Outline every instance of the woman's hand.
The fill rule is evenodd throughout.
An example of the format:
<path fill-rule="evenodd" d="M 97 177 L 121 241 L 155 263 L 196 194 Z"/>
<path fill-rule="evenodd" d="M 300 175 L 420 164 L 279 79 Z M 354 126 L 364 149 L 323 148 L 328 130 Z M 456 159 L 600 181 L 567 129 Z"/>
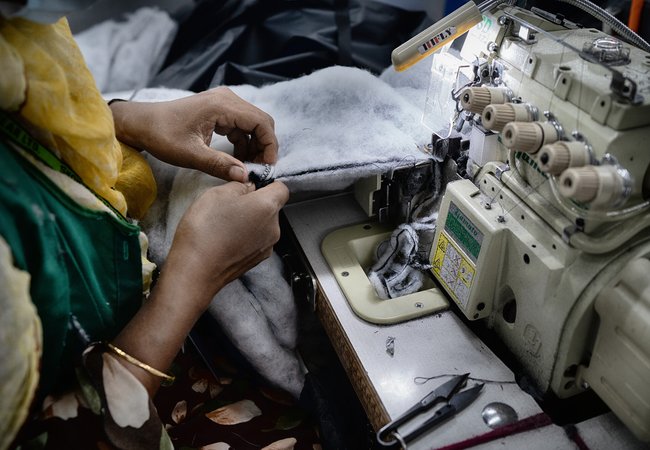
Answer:
<path fill-rule="evenodd" d="M 241 275 L 271 254 L 273 245 L 280 236 L 278 213 L 289 197 L 288 190 L 281 182 L 274 182 L 258 191 L 250 184 L 232 182 L 209 190 L 195 200 L 179 223 L 172 246 L 152 294 L 135 316 L 114 340 L 115 345 L 140 360 L 163 371 L 170 365 L 182 343 L 196 321 L 208 306 L 215 294 L 226 284 Z M 151 395 L 157 390 L 160 380 L 142 369 L 121 361 L 145 386 Z"/>
<path fill-rule="evenodd" d="M 286 186 L 278 181 L 256 191 L 250 183 L 245 184 L 232 182 L 208 190 L 195 200 L 186 212 L 178 225 L 170 251 L 162 270 L 165 272 L 171 269 L 193 286 L 198 286 L 211 297 L 226 284 L 238 277 L 264 259 L 271 255 L 272 248 L 279 238 L 280 234 L 278 215 L 280 210 L 287 200 L 289 195 Z M 200 304 L 199 308 L 206 308 L 208 304 Z"/>
<path fill-rule="evenodd" d="M 115 102 L 111 104 L 118 139 L 134 147 L 145 150 L 161 160 L 177 166 L 196 169 L 228 181 L 247 182 L 247 175 L 243 161 L 273 164 L 277 161 L 278 144 L 274 129 L 274 122 L 271 116 L 237 96 L 229 88 L 219 87 L 184 98 L 172 101 L 151 103 L 139 102 Z M 209 147 L 213 132 L 226 136 L 235 148 L 234 157 Z"/>

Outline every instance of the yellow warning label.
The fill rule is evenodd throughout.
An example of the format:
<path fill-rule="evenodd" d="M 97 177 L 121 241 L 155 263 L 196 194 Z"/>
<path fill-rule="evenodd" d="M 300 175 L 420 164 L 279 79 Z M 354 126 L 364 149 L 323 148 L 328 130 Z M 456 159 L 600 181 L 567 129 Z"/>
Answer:
<path fill-rule="evenodd" d="M 476 268 L 472 261 L 466 258 L 446 232 L 442 231 L 437 242 L 434 256 L 431 262 L 433 272 L 438 279 L 452 296 L 456 302 L 466 308 L 468 302 L 476 272 Z"/>

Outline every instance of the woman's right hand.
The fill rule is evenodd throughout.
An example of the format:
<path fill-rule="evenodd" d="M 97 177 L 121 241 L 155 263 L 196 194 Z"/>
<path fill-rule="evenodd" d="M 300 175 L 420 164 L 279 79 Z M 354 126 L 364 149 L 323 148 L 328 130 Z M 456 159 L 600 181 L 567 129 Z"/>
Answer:
<path fill-rule="evenodd" d="M 208 190 L 193 202 L 180 221 L 170 250 L 152 294 L 129 323 L 113 341 L 115 345 L 141 361 L 161 370 L 167 370 L 188 333 L 222 287 L 271 255 L 272 249 L 280 234 L 278 216 L 280 210 L 288 199 L 289 193 L 285 185 L 276 181 L 256 191 L 252 183 L 231 182 Z M 133 365 L 120 360 L 143 384 L 152 396 L 159 385 L 160 379 Z"/>
<path fill-rule="evenodd" d="M 230 182 L 224 185 L 212 188 L 201 195 L 188 209 L 179 223 L 163 272 L 174 271 L 177 281 L 188 283 L 192 288 L 198 288 L 209 295 L 208 303 L 203 302 L 196 307 L 207 308 L 209 301 L 223 286 L 241 275 L 269 256 L 280 235 L 278 213 L 288 199 L 289 193 L 285 185 L 280 182 L 275 182 L 257 191 L 251 183 Z"/>

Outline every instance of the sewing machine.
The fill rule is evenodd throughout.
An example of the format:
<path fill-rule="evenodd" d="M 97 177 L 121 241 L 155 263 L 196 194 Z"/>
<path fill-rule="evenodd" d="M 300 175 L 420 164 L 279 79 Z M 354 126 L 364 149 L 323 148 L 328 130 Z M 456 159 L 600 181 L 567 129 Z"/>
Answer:
<path fill-rule="evenodd" d="M 352 235 L 337 233 L 323 244 L 323 253 L 356 314 L 373 323 L 393 323 L 441 310 L 447 298 L 468 321 L 483 321 L 510 352 L 539 391 L 565 399 L 592 389 L 641 442 L 650 442 L 650 262 L 650 152 L 646 151 L 650 135 L 650 54 L 594 29 L 585 29 L 545 11 L 530 11 L 511 6 L 501 6 L 482 11 L 482 22 L 470 29 L 463 42 L 446 47 L 432 59 L 432 79 L 423 120 L 430 125 L 434 137 L 428 149 L 437 161 L 465 176 L 449 183 L 441 203 L 429 259 L 436 283 L 422 288 L 418 298 L 379 300 L 368 291 L 368 282 L 352 275 L 368 265 L 366 247 L 377 243 L 355 227 Z M 362 182 L 356 196 L 368 214 L 380 218 L 387 210 L 378 203 L 385 176 Z M 463 144 L 453 152 L 448 151 L 452 139 Z"/>
<path fill-rule="evenodd" d="M 650 155 L 644 143 L 650 139 L 650 54 L 591 29 L 573 28 L 520 8 L 503 8 L 485 14 L 483 23 L 469 32 L 458 61 L 470 61 L 476 75 L 458 95 L 460 111 L 453 126 L 470 136 L 468 171 L 473 178 L 449 184 L 442 204 L 431 259 L 434 276 L 469 320 L 485 320 L 536 381 L 538 387 L 563 399 L 592 388 L 640 439 L 650 442 L 650 390 L 646 381 L 650 375 L 650 241 Z M 471 131 L 463 131 L 462 121 L 470 122 Z"/>

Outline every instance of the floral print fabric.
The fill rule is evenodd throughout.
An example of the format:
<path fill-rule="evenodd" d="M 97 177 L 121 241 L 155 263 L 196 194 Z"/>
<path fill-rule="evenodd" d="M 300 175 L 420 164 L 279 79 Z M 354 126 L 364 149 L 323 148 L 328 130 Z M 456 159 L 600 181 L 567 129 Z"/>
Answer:
<path fill-rule="evenodd" d="M 47 396 L 41 409 L 22 431 L 14 447 L 24 449 L 97 449 L 106 450 L 116 448 L 140 449 L 225 450 L 230 449 L 253 450 L 321 450 L 316 427 L 305 412 L 285 393 L 263 385 L 242 372 L 225 357 L 215 354 L 212 366 L 218 368 L 219 373 L 216 377 L 206 366 L 194 348 L 188 345 L 177 357 L 171 369 L 176 378 L 173 384 L 161 387 L 152 402 L 146 394 L 141 384 L 100 344 L 91 346 L 84 354 L 82 366 L 76 370 L 78 386 L 75 390 L 56 396 Z"/>

